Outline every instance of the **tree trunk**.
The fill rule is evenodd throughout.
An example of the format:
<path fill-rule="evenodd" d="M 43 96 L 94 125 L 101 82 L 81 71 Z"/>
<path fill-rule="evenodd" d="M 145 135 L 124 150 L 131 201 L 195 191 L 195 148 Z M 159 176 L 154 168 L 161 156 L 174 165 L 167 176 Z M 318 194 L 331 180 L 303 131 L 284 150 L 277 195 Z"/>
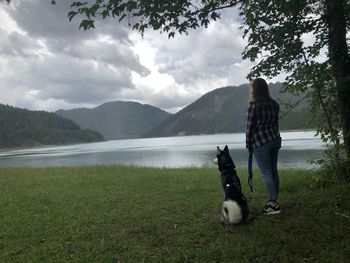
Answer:
<path fill-rule="evenodd" d="M 333 74 L 335 78 L 337 91 L 337 99 L 339 103 L 344 142 L 346 149 L 347 159 L 350 160 L 350 59 L 346 39 L 346 21 L 344 11 L 344 0 L 326 0 L 326 12 L 328 29 L 329 49 L 329 60 L 332 67 Z"/>

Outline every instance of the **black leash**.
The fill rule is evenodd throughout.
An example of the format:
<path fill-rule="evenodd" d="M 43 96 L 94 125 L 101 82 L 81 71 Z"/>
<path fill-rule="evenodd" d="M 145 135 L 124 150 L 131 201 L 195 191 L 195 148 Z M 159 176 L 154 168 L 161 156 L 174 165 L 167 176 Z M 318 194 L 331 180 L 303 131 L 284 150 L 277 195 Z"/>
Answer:
<path fill-rule="evenodd" d="M 249 203 L 252 199 L 253 193 L 253 181 L 252 183 L 253 177 L 253 171 L 252 167 L 253 159 L 253 151 L 249 151 L 248 162 L 248 184 L 250 188 L 250 196 L 248 200 Z"/>

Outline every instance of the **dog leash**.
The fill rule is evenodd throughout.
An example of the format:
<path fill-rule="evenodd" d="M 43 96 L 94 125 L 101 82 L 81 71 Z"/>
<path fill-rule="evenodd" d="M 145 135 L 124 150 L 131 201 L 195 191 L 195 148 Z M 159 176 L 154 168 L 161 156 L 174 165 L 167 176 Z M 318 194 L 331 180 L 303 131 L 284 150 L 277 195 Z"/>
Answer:
<path fill-rule="evenodd" d="M 250 188 L 250 196 L 248 201 L 249 203 L 252 199 L 253 191 L 253 181 L 252 183 L 253 175 L 253 171 L 252 167 L 253 159 L 253 151 L 249 151 L 248 162 L 248 184 Z"/>

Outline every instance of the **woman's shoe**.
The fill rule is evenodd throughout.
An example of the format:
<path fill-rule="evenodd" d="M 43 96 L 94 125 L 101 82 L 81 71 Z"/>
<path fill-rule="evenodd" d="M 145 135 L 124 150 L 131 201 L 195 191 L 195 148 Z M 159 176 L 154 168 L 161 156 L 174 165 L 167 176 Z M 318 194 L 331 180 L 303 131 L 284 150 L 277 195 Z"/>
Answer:
<path fill-rule="evenodd" d="M 281 212 L 281 210 L 278 204 L 277 204 L 274 206 L 273 207 L 270 203 L 266 204 L 262 212 L 262 214 L 269 215 L 273 214 L 277 214 Z"/>

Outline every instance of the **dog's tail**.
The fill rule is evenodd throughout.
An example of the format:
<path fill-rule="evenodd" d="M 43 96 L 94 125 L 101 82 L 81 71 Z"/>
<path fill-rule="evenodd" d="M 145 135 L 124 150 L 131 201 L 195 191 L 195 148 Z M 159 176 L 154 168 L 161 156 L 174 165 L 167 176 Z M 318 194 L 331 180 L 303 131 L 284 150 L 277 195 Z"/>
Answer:
<path fill-rule="evenodd" d="M 228 200 L 223 202 L 222 209 L 221 213 L 222 221 L 227 224 L 234 224 L 241 223 L 243 218 L 241 208 L 236 201 L 230 200 Z"/>

